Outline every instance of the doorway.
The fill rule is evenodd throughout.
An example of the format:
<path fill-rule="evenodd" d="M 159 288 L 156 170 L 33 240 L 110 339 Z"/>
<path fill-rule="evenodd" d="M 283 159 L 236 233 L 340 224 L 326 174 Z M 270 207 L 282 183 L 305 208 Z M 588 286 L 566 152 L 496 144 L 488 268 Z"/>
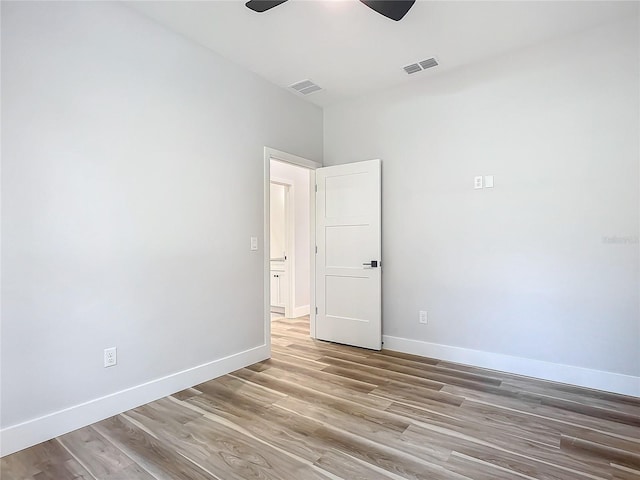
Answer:
<path fill-rule="evenodd" d="M 271 345 L 271 320 L 296 322 L 297 318 L 309 323 L 309 336 L 315 337 L 315 281 L 315 169 L 322 165 L 309 160 L 269 148 L 265 148 L 264 156 L 265 168 L 265 268 L 265 343 Z"/>
<path fill-rule="evenodd" d="M 310 234 L 310 170 L 296 165 L 273 159 L 270 162 L 270 255 L 271 313 L 289 319 L 298 318 L 309 314 L 310 306 L 310 265 L 311 261 L 310 250 L 311 241 Z"/>

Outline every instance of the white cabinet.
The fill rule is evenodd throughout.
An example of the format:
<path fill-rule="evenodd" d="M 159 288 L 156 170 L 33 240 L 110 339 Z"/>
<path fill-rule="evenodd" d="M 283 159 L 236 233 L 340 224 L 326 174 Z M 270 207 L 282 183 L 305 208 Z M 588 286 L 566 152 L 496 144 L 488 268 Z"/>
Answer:
<path fill-rule="evenodd" d="M 288 285 L 284 263 L 281 261 L 271 261 L 271 277 L 270 281 L 271 291 L 271 303 L 272 311 L 284 313 L 288 292 Z"/>
<path fill-rule="evenodd" d="M 284 309 L 286 303 L 287 285 L 286 279 L 286 275 L 284 271 L 280 272 L 271 272 L 271 305 L 274 307 L 280 307 Z"/>

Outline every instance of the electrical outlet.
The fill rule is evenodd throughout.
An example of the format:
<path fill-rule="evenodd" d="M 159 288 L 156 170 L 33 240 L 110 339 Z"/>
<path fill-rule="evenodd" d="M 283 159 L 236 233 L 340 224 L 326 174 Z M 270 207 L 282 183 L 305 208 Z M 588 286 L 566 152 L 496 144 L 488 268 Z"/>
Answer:
<path fill-rule="evenodd" d="M 104 368 L 114 366 L 117 364 L 117 351 L 116 347 L 112 347 L 104 350 Z"/>
<path fill-rule="evenodd" d="M 419 323 L 423 324 L 427 324 L 427 312 L 425 311 L 419 311 Z"/>

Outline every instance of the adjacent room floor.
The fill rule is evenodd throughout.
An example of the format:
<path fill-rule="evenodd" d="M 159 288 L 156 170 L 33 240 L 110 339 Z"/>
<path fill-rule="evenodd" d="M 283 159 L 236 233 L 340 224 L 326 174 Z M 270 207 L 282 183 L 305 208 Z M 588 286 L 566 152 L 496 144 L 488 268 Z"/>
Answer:
<path fill-rule="evenodd" d="M 575 479 L 640 480 L 640 399 L 595 391 L 385 351 L 375 352 L 309 340 L 309 320 L 273 320 L 273 358 L 103 421 L 7 457 L 1 461 L 1 479 L 126 479 L 217 480 L 394 479 Z"/>

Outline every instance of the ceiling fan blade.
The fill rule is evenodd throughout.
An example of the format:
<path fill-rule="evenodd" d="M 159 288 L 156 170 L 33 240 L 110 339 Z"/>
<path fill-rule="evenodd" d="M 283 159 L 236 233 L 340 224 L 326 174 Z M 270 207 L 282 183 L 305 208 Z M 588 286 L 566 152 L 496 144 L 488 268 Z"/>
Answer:
<path fill-rule="evenodd" d="M 256 12 L 262 13 L 287 1 L 288 0 L 248 0 L 245 5 L 250 9 Z"/>
<path fill-rule="evenodd" d="M 400 21 L 411 8 L 415 2 L 415 0 L 359 0 L 364 4 L 375 11 L 386 17 L 396 21 Z"/>

